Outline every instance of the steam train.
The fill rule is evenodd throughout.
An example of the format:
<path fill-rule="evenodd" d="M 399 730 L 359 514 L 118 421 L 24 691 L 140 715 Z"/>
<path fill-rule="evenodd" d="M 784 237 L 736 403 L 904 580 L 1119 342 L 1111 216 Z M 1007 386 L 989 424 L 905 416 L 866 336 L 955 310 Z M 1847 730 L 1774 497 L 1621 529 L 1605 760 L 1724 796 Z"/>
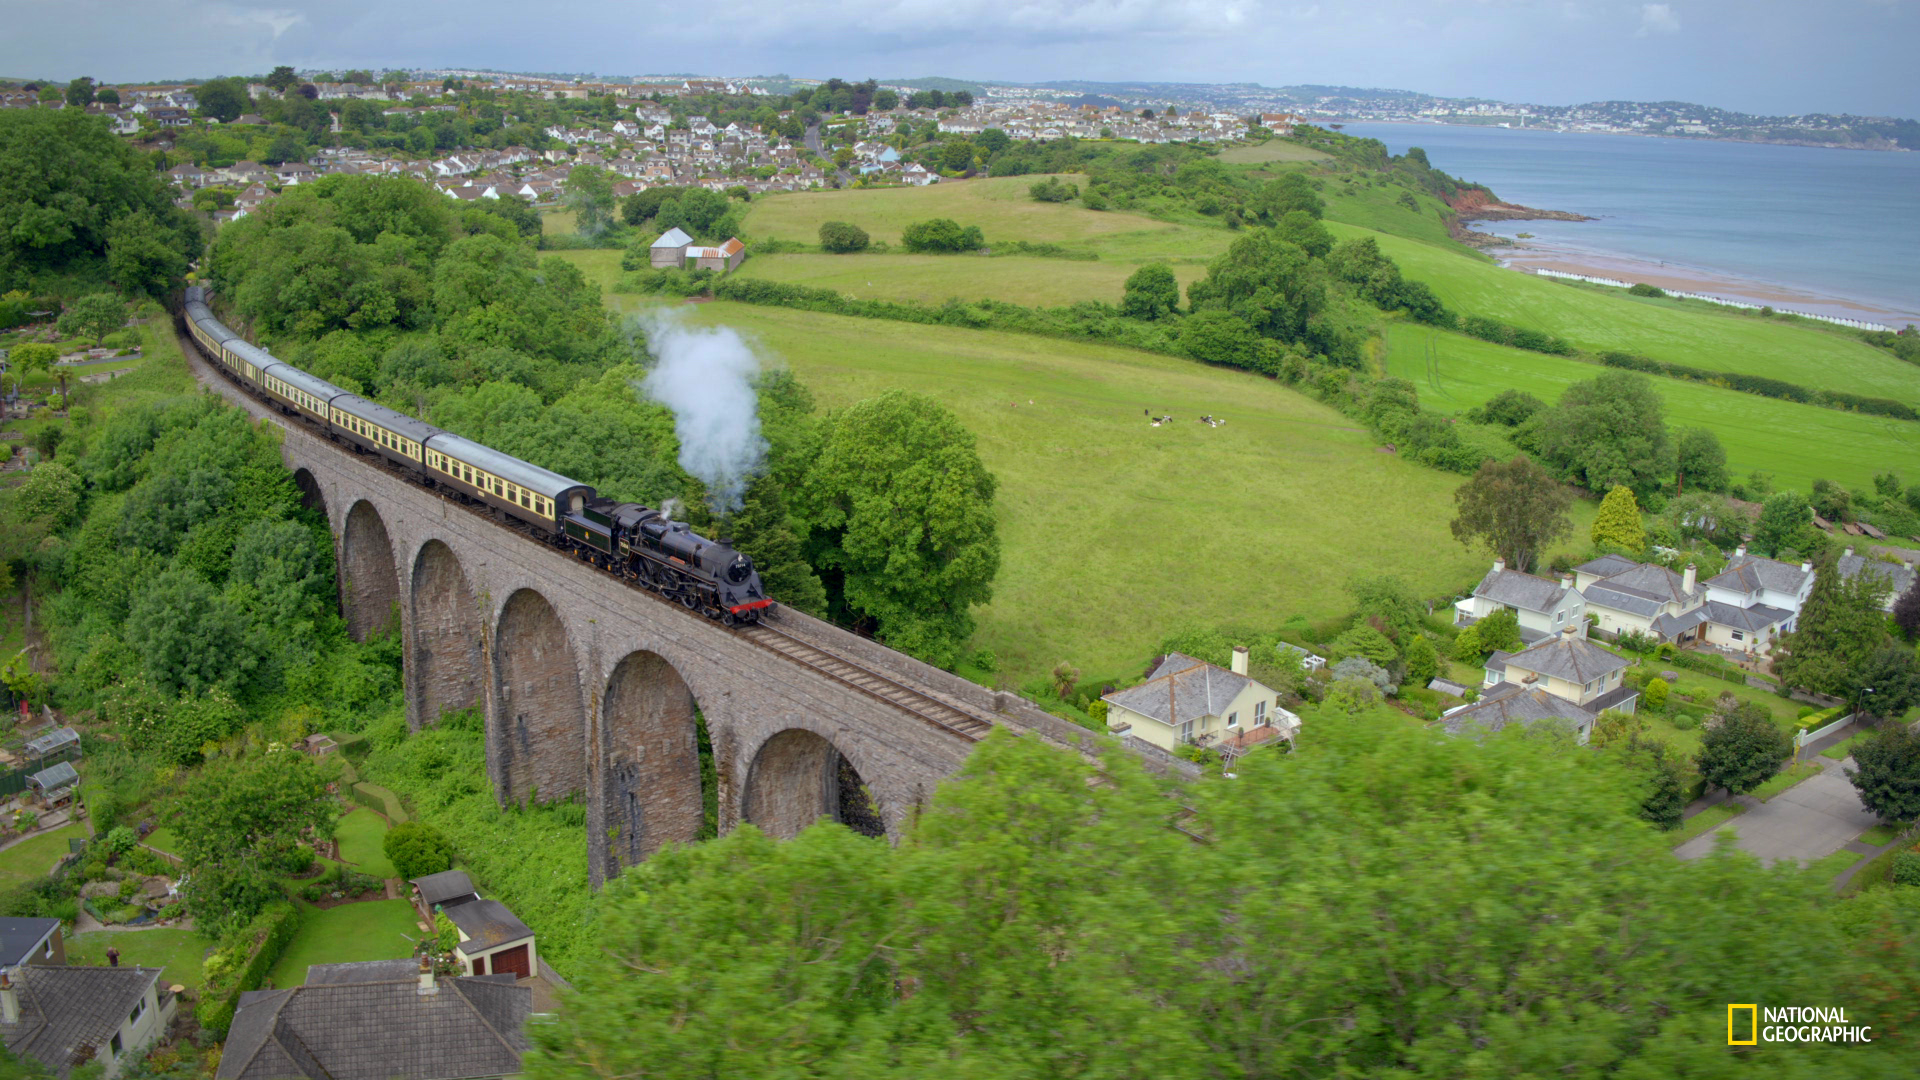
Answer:
<path fill-rule="evenodd" d="M 304 418 L 334 441 L 377 456 L 407 471 L 419 482 L 527 525 L 535 536 L 730 626 L 757 622 L 774 608 L 750 559 L 726 541 L 705 538 L 660 510 L 599 497 L 593 488 L 360 397 L 279 360 L 223 325 L 208 308 L 204 287 L 189 287 L 181 313 L 184 327 L 202 352 L 250 391 L 287 415 Z"/>

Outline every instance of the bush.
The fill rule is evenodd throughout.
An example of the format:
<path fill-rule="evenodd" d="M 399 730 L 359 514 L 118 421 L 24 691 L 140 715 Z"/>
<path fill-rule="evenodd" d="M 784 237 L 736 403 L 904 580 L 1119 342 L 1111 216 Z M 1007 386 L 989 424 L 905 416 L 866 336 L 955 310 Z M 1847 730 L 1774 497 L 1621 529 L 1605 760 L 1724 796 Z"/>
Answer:
<path fill-rule="evenodd" d="M 108 850 L 117 855 L 123 855 L 134 849 L 137 843 L 137 837 L 133 830 L 125 826 L 116 826 L 106 834 L 103 841 Z"/>
<path fill-rule="evenodd" d="M 310 903 L 316 903 L 322 898 L 326 891 L 320 883 L 314 882 L 303 886 L 299 891 L 301 898 Z"/>
<path fill-rule="evenodd" d="M 908 251 L 919 253 L 959 253 L 975 251 L 984 246 L 984 237 L 979 227 L 969 226 L 963 227 L 951 219 L 938 218 L 911 224 L 903 231 L 903 244 Z"/>
<path fill-rule="evenodd" d="M 1049 177 L 1029 186 L 1029 194 L 1036 201 L 1059 203 L 1067 202 L 1079 196 L 1079 190 L 1076 185 L 1068 184 L 1055 177 Z"/>
<path fill-rule="evenodd" d="M 1889 877 L 1892 882 L 1899 885 L 1920 886 L 1920 847 L 1913 850 L 1899 853 L 1893 858 Z"/>
<path fill-rule="evenodd" d="M 870 236 L 866 231 L 853 224 L 839 221 L 828 221 L 821 225 L 819 231 L 820 246 L 824 252 L 836 254 L 863 252 L 870 246 Z"/>
<path fill-rule="evenodd" d="M 1656 710 L 1664 707 L 1668 700 L 1671 688 L 1665 680 L 1656 676 L 1648 681 L 1643 692 L 1647 705 Z"/>
<path fill-rule="evenodd" d="M 1699 719 L 1691 713 L 1683 713 L 1674 717 L 1671 721 L 1672 725 L 1678 730 L 1689 731 L 1697 729 L 1700 725 Z"/>
<path fill-rule="evenodd" d="M 302 843 L 296 845 L 285 853 L 279 861 L 279 869 L 284 873 L 290 875 L 304 874 L 314 866 L 315 852 L 311 846 Z"/>
<path fill-rule="evenodd" d="M 415 821 L 398 825 L 389 830 L 383 841 L 383 850 L 401 878 L 410 879 L 445 871 L 451 868 L 453 849 L 451 841 L 439 830 L 423 822 Z"/>
<path fill-rule="evenodd" d="M 1630 295 L 1645 297 L 1663 297 L 1667 295 L 1663 289 L 1646 283 L 1636 283 L 1628 289 Z"/>
<path fill-rule="evenodd" d="M 204 966 L 205 984 L 194 1013 L 201 1027 L 222 1040 L 226 1037 L 241 993 L 258 987 L 298 931 L 303 920 L 303 909 L 281 900 L 270 906 L 245 927 L 229 937 Z"/>

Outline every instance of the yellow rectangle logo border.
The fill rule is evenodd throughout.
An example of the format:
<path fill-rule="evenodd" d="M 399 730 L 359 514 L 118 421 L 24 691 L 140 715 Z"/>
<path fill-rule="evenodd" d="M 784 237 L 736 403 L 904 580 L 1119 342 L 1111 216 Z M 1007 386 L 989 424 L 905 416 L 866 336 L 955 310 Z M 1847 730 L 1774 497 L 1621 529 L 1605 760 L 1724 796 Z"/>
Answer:
<path fill-rule="evenodd" d="M 1757 1045 L 1758 1027 L 1757 1004 L 1728 1004 L 1727 1028 L 1728 1046 L 1750 1046 Z M 1750 1013 L 1752 1038 L 1742 1041 L 1734 1038 L 1734 1018 L 1735 1010 L 1746 1010 Z"/>

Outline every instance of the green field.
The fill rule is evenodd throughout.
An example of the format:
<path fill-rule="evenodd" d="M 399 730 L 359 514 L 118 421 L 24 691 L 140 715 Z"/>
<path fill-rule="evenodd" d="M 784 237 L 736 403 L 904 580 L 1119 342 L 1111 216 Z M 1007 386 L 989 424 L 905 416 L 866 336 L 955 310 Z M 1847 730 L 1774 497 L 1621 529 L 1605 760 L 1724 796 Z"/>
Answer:
<path fill-rule="evenodd" d="M 946 182 L 925 187 L 789 193 L 756 198 L 742 228 L 753 238 L 779 238 L 816 246 L 819 226 L 828 220 L 848 221 L 866 230 L 874 240 L 898 245 L 905 225 L 939 216 L 981 228 L 989 245 L 1014 241 L 1049 243 L 1119 261 L 1159 258 L 1210 258 L 1226 249 L 1234 236 L 1224 229 L 1175 224 L 1124 212 L 1087 210 L 1076 205 L 1033 201 L 1027 189 L 1043 177 L 1023 176 L 1010 178 Z M 1068 182 L 1084 183 L 1087 177 L 1068 175 Z"/>
<path fill-rule="evenodd" d="M 308 909 L 303 925 L 269 974 L 269 983 L 276 989 L 304 984 L 309 965 L 405 958 L 413 954 L 413 938 L 420 936 L 416 913 L 409 901 L 396 899 L 345 904 L 324 910 Z"/>
<path fill-rule="evenodd" d="M 1704 426 L 1716 432 L 1726 450 L 1730 472 L 1739 477 L 1756 468 L 1774 472 L 1778 487 L 1807 490 L 1815 478 L 1829 478 L 1851 488 L 1868 487 L 1874 474 L 1890 468 L 1904 476 L 1920 477 L 1920 424 L 1809 406 L 1678 380 L 1654 379 L 1666 403 L 1666 419 L 1671 426 Z M 1524 389 L 1551 403 L 1572 383 L 1591 379 L 1609 370 L 1598 365 L 1492 344 L 1460 334 L 1401 324 L 1389 330 L 1389 371 L 1414 382 L 1424 403 L 1441 412 L 1462 412 L 1510 388 Z M 1439 360 L 1430 369 L 1425 346 L 1431 338 Z"/>
<path fill-rule="evenodd" d="M 1580 347 L 1596 351 L 1620 350 L 1705 369 L 1752 374 L 1810 386 L 1920 404 L 1920 367 L 1838 332 L 1735 314 L 1699 302 L 1634 298 L 1619 290 L 1575 285 L 1510 270 L 1468 254 L 1392 235 L 1378 235 L 1378 242 L 1409 278 L 1427 283 L 1450 309 L 1550 332 Z M 1358 228 L 1335 222 L 1331 227 L 1340 236 L 1365 235 Z"/>
<path fill-rule="evenodd" d="M 1137 263 L 1016 257 L 985 258 L 976 256 L 783 254 L 754 257 L 741 266 L 739 275 L 835 290 L 856 298 L 918 301 L 937 305 L 949 299 L 992 299 L 1028 305 L 1057 306 L 1091 299 L 1119 304 L 1127 277 L 1137 269 Z M 1171 266 L 1182 288 L 1207 273 L 1204 264 L 1192 261 Z"/>
<path fill-rule="evenodd" d="M 1486 558 L 1457 544 L 1448 531 L 1453 491 L 1462 478 L 1405 462 L 1376 448 L 1363 429 L 1326 407 L 1258 376 L 1130 350 L 1005 334 L 842 317 L 718 302 L 698 306 L 699 321 L 730 325 L 757 338 L 765 353 L 792 367 L 827 409 L 904 385 L 943 401 L 977 437 L 984 462 L 1000 481 L 998 504 L 1004 555 L 992 605 L 980 611 L 975 646 L 993 650 L 1010 676 L 1029 678 L 1065 658 L 1090 674 L 1133 671 L 1175 627 L 1193 623 L 1271 628 L 1297 613 L 1319 619 L 1348 609 L 1344 583 L 1355 573 L 1400 573 L 1425 595 L 1457 590 L 1479 578 Z M 1178 417 L 1172 427 L 1150 428 L 1146 411 Z M 1218 429 L 1194 422 L 1204 412 L 1227 419 Z M 1577 531 L 1582 538 L 1593 510 L 1582 504 Z"/>
<path fill-rule="evenodd" d="M 1299 144 L 1277 139 L 1258 144 L 1234 146 L 1221 152 L 1218 157 L 1222 162 L 1239 165 L 1266 165 L 1279 163 L 1316 162 L 1330 160 L 1330 156 L 1322 152 Z"/>
<path fill-rule="evenodd" d="M 89 834 L 81 824 L 70 824 L 22 841 L 0 852 L 0 893 L 37 878 L 44 877 L 50 872 L 58 859 L 69 852 L 69 839 L 83 839 Z"/>
<path fill-rule="evenodd" d="M 193 930 L 170 928 L 156 928 L 147 930 L 100 931 L 76 935 L 66 942 L 67 961 L 70 965 L 107 966 L 106 950 L 110 945 L 119 951 L 121 966 L 163 967 L 162 987 L 179 983 L 197 991 L 203 980 L 202 961 L 210 946 L 207 940 Z"/>
<path fill-rule="evenodd" d="M 399 874 L 383 851 L 383 843 L 387 830 L 386 822 L 371 810 L 361 807 L 345 815 L 336 826 L 335 836 L 338 841 L 341 860 L 353 870 L 383 879 L 397 878 Z"/>

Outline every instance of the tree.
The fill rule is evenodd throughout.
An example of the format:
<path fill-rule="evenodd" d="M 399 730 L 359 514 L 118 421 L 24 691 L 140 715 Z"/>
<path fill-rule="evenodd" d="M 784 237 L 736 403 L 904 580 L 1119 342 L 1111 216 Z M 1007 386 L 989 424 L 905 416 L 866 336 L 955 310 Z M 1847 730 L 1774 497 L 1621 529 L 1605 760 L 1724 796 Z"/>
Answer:
<path fill-rule="evenodd" d="M 827 221 L 820 226 L 819 239 L 822 251 L 833 254 L 856 253 L 867 249 L 870 243 L 869 234 L 863 229 L 850 223 L 838 221 Z"/>
<path fill-rule="evenodd" d="M 1815 479 L 1812 486 L 1810 501 L 1816 513 L 1832 522 L 1844 522 L 1852 519 L 1851 496 L 1847 489 L 1832 481 L 1825 479 Z"/>
<path fill-rule="evenodd" d="M 1717 437 L 1710 429 L 1698 427 L 1681 428 L 1676 434 L 1676 462 L 1675 467 L 1677 491 L 1698 490 L 1717 492 L 1725 490 L 1729 482 L 1726 466 L 1726 454 Z"/>
<path fill-rule="evenodd" d="M 1334 246 L 1334 238 L 1318 218 L 1304 210 L 1296 209 L 1287 212 L 1275 225 L 1275 229 L 1280 238 L 1299 247 L 1314 259 L 1322 258 L 1329 254 Z"/>
<path fill-rule="evenodd" d="M 1316 320 L 1328 303 L 1326 274 L 1306 253 L 1271 229 L 1257 229 L 1234 241 L 1227 251 L 1210 262 L 1207 275 L 1189 286 L 1189 304 L 1194 311 L 1213 310 L 1232 311 L 1263 336 L 1289 342 L 1309 340 L 1309 331 L 1322 325 Z"/>
<path fill-rule="evenodd" d="M 1546 547 L 1573 532 L 1569 511 L 1573 493 L 1523 455 L 1508 462 L 1487 461 L 1454 495 L 1458 511 L 1451 524 L 1452 533 L 1462 545 L 1481 544 L 1505 561 L 1511 569 L 1528 572 Z"/>
<path fill-rule="evenodd" d="M 1056 696 L 1064 700 L 1071 695 L 1080 678 L 1081 672 L 1067 661 L 1063 660 L 1056 664 L 1050 674 L 1051 686 Z"/>
<path fill-rule="evenodd" d="M 102 87 L 95 92 L 95 101 L 100 104 L 113 105 L 120 105 L 120 97 L 118 91 L 111 87 Z"/>
<path fill-rule="evenodd" d="M 1405 650 L 1406 675 L 1405 680 L 1408 685 L 1424 687 L 1439 674 L 1439 655 L 1436 646 L 1425 635 L 1417 635 L 1411 639 Z"/>
<path fill-rule="evenodd" d="M 1886 822 L 1909 823 L 1920 817 L 1920 735 L 1900 723 L 1883 729 L 1867 740 L 1854 746 L 1851 752 L 1858 769 L 1847 770 L 1848 779 L 1856 789 L 1862 805 Z"/>
<path fill-rule="evenodd" d="M 297 85 L 300 81 L 294 70 L 291 66 L 281 65 L 275 67 L 265 80 L 265 84 L 277 91 L 284 93 L 291 88 Z"/>
<path fill-rule="evenodd" d="M 1785 552 L 1811 522 L 1812 510 L 1804 497 L 1793 491 L 1784 491 L 1766 497 L 1759 517 L 1754 527 L 1753 544 L 1758 552 L 1777 558 Z"/>
<path fill-rule="evenodd" d="M 1595 722 L 1594 737 L 1595 744 L 1609 747 L 1629 771 L 1642 777 L 1645 783 L 1644 794 L 1638 808 L 1638 816 L 1664 831 L 1672 831 L 1681 825 L 1687 800 L 1684 760 L 1661 741 L 1645 738 L 1640 732 L 1646 725 L 1630 715 L 1608 710 Z M 1602 728 L 1610 726 L 1625 733 L 1622 739 L 1601 741 Z"/>
<path fill-rule="evenodd" d="M 215 932 L 249 922 L 269 901 L 285 895 L 274 878 L 287 855 L 306 838 L 329 836 L 339 811 L 314 760 L 297 750 L 282 749 L 239 761 L 222 760 L 194 775 L 176 799 L 169 820 L 193 882 L 188 892 L 189 909 L 202 929 Z"/>
<path fill-rule="evenodd" d="M 1164 263 L 1150 262 L 1143 265 L 1129 276 L 1124 286 L 1122 311 L 1127 317 L 1149 320 L 1162 319 L 1176 313 L 1180 302 L 1179 284 L 1171 268 Z"/>
<path fill-rule="evenodd" d="M 1324 215 L 1325 205 L 1314 190 L 1311 181 L 1302 173 L 1290 172 L 1263 185 L 1256 194 L 1253 203 L 1255 211 L 1270 222 L 1279 222 L 1290 212 L 1300 211 L 1317 220 Z M 1175 109 L 1169 107 L 1165 114 L 1170 117 L 1175 116 Z"/>
<path fill-rule="evenodd" d="M 1861 714 L 1893 720 L 1903 717 L 1915 704 L 1920 704 L 1920 661 L 1911 647 L 1888 642 L 1876 649 L 1854 667 L 1846 696 L 1849 706 Z"/>
<path fill-rule="evenodd" d="M 78 77 L 68 83 L 65 92 L 65 100 L 69 106 L 83 108 L 95 101 L 96 95 L 94 80 L 89 77 Z"/>
<path fill-rule="evenodd" d="M 855 157 L 853 149 L 848 146 L 840 146 L 834 150 L 832 157 L 833 164 L 839 169 L 844 170 L 850 167 Z"/>
<path fill-rule="evenodd" d="M 1892 613 L 1892 618 L 1901 631 L 1910 641 L 1920 630 L 1920 576 L 1896 600 Z"/>
<path fill-rule="evenodd" d="M 84 486 L 82 478 L 71 467 L 56 461 L 46 461 L 37 465 L 15 491 L 12 508 L 28 519 L 45 518 L 53 529 L 61 529 L 72 522 L 81 502 Z"/>
<path fill-rule="evenodd" d="M 1647 549 L 1647 540 L 1637 501 L 1632 490 L 1623 486 L 1615 486 L 1603 499 L 1590 533 L 1591 540 L 1595 545 L 1615 547 L 1624 552 L 1641 553 Z"/>
<path fill-rule="evenodd" d="M 243 614 L 192 569 L 169 569 L 153 578 L 133 601 L 123 630 L 124 638 L 142 659 L 146 673 L 164 692 L 198 694 L 217 686 L 232 688 L 252 666 Z"/>
<path fill-rule="evenodd" d="M 1453 652 L 1455 657 L 1463 661 L 1477 664 L 1483 661 L 1494 651 L 1517 651 L 1522 647 L 1517 614 L 1513 609 L 1502 607 L 1482 618 L 1464 630 L 1455 638 Z"/>
<path fill-rule="evenodd" d="M 1405 643 L 1416 636 L 1426 608 L 1405 581 L 1396 575 L 1357 575 L 1347 582 L 1346 589 L 1353 596 L 1357 621 L 1375 625 L 1396 641 Z"/>
<path fill-rule="evenodd" d="M 407 821 L 394 826 L 387 832 L 383 842 L 383 852 L 393 864 L 399 876 L 405 880 L 445 871 L 451 868 L 454 851 L 451 840 L 433 826 L 421 821 Z"/>
<path fill-rule="evenodd" d="M 881 637 L 896 648 L 942 666 L 951 666 L 974 627 L 970 607 L 988 602 L 1000 562 L 1000 544 L 993 509 L 996 482 L 979 460 L 974 438 L 945 407 L 928 397 L 893 390 L 829 415 L 821 426 L 820 454 L 804 481 L 795 510 L 812 525 L 812 562 L 838 600 L 863 619 L 876 624 Z"/>
<path fill-rule="evenodd" d="M 57 331 L 63 336 L 90 340 L 96 347 L 108 335 L 119 330 L 127 321 L 126 305 L 117 295 L 103 292 L 90 294 L 75 301 L 60 315 Z"/>
<path fill-rule="evenodd" d="M 212 79 L 198 87 L 196 93 L 200 114 L 228 124 L 250 110 L 252 105 L 244 80 L 234 77 Z"/>
<path fill-rule="evenodd" d="M 1066 203 L 1079 196 L 1078 185 L 1069 184 L 1054 176 L 1048 176 L 1028 187 L 1030 197 L 1037 201 L 1057 203 Z"/>
<path fill-rule="evenodd" d="M 1333 659 L 1340 660 L 1352 657 L 1363 658 L 1383 667 L 1393 664 L 1398 658 L 1398 651 L 1391 640 L 1370 625 L 1360 624 L 1344 632 L 1331 643 Z"/>
<path fill-rule="evenodd" d="M 1836 559 L 1826 554 L 1816 564 L 1814 585 L 1796 621 L 1796 631 L 1785 636 L 1775 654 L 1774 671 L 1787 685 L 1835 695 L 1847 694 L 1854 685 L 1852 674 L 1887 637 L 1883 600 L 1888 587 L 1884 576 L 1862 573 L 1849 578 L 1838 572 Z"/>
<path fill-rule="evenodd" d="M 1792 738 L 1775 725 L 1764 706 L 1749 702 L 1740 705 L 1717 725 L 1703 734 L 1695 766 L 1710 786 L 1725 788 L 1732 795 L 1746 794 L 1777 773 L 1793 752 Z"/>
<path fill-rule="evenodd" d="M 974 226 L 963 227 L 951 219 L 938 218 L 909 224 L 903 231 L 902 238 L 903 245 L 909 252 L 924 253 L 955 253 L 975 251 L 984 245 L 984 237 L 979 228 Z"/>
<path fill-rule="evenodd" d="M 566 189 L 566 202 L 576 216 L 576 231 L 583 237 L 596 237 L 612 226 L 617 208 L 612 190 L 613 182 L 612 175 L 604 169 L 590 165 L 577 165 L 569 171 Z"/>
<path fill-rule="evenodd" d="M 1596 492 L 1622 485 L 1646 496 L 1671 469 L 1672 450 L 1663 417 L 1663 402 L 1648 378 L 1633 372 L 1613 371 L 1568 387 L 1555 408 L 1544 414 L 1538 438 L 1541 457 L 1569 481 Z"/>
<path fill-rule="evenodd" d="M 880 89 L 874 93 L 871 104 L 871 109 L 884 112 L 891 111 L 899 107 L 900 101 L 899 95 L 896 91 L 889 89 Z"/>

